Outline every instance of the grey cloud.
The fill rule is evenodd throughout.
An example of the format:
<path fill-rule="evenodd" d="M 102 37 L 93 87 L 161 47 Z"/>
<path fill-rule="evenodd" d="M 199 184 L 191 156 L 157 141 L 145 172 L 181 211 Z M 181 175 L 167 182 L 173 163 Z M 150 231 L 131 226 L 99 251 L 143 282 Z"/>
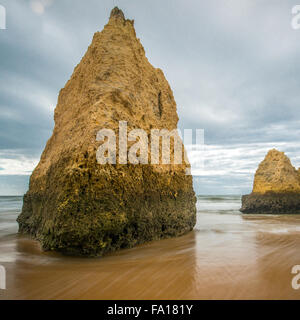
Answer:
<path fill-rule="evenodd" d="M 299 60 L 300 42 L 300 31 L 293 30 L 290 25 L 292 7 L 298 1 L 223 0 L 201 1 L 163 0 L 126 0 L 120 1 L 102 0 L 54 0 L 43 15 L 37 15 L 31 9 L 28 0 L 1 0 L 7 11 L 7 30 L 0 32 L 0 127 L 0 151 L 11 149 L 13 154 L 20 154 L 21 149 L 24 156 L 38 158 L 53 128 L 53 111 L 59 90 L 63 87 L 88 47 L 94 32 L 101 30 L 107 22 L 110 10 L 114 5 L 118 5 L 129 19 L 134 18 L 137 34 L 144 46 L 150 63 L 163 70 L 173 90 L 177 102 L 181 128 L 205 128 L 205 143 L 225 149 L 229 146 L 240 148 L 250 143 L 254 146 L 262 142 L 267 148 L 277 144 L 297 159 L 297 145 L 299 134 L 300 109 L 298 105 L 300 100 L 300 64 Z M 241 176 L 231 171 L 228 175 L 200 177 L 196 187 L 197 191 L 213 193 L 244 192 L 250 188 L 253 171 L 263 155 L 249 157 L 240 151 L 239 160 L 251 163 L 252 176 L 249 172 Z M 221 159 L 211 162 L 211 166 L 220 166 Z M 20 183 L 20 192 L 24 192 L 24 183 Z"/>

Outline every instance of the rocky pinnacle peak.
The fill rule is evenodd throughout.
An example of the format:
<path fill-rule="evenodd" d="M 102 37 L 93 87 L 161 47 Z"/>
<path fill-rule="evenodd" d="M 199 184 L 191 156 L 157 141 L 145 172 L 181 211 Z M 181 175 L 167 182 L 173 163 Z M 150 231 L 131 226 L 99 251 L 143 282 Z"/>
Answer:
<path fill-rule="evenodd" d="M 117 7 L 116 7 L 114 8 L 113 8 L 110 15 L 110 19 L 115 18 L 119 18 L 123 20 L 125 20 L 125 17 L 123 11 Z"/>
<path fill-rule="evenodd" d="M 274 155 L 278 155 L 285 156 L 284 152 L 282 152 L 274 148 L 270 150 L 269 151 L 267 155 L 267 156 Z"/>

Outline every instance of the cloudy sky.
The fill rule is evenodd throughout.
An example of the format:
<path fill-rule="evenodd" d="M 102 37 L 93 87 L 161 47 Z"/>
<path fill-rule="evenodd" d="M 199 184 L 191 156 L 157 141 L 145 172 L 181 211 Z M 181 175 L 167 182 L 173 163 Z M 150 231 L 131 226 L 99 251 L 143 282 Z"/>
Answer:
<path fill-rule="evenodd" d="M 0 31 L 0 195 L 13 195 L 26 193 L 29 176 L 36 164 L 53 128 L 53 114 L 59 90 L 64 86 L 89 45 L 95 32 L 101 30 L 107 22 L 111 10 L 116 4 L 123 10 L 127 18 L 134 19 L 136 31 L 143 44 L 150 62 L 163 70 L 174 92 L 180 119 L 179 128 L 201 128 L 205 129 L 205 168 L 200 171 L 194 168 L 195 189 L 201 194 L 235 194 L 246 193 L 251 190 L 253 177 L 257 166 L 268 150 L 274 147 L 286 152 L 296 167 L 300 166 L 300 54 L 300 30 L 295 30 L 291 27 L 292 7 L 297 4 L 297 0 L 214 0 L 207 1 L 187 0 L 35 0 L 0 0 L 7 13 L 7 29 Z M 199 156 L 193 152 L 190 156 L 193 164 Z"/>

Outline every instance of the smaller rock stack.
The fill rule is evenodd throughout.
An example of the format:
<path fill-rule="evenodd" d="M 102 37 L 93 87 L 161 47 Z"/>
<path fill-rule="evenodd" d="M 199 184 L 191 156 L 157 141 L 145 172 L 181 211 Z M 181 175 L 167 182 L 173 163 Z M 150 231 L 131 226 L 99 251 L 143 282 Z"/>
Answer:
<path fill-rule="evenodd" d="M 292 165 L 290 160 L 284 153 L 272 148 L 268 153 L 265 158 L 260 164 L 256 172 L 254 180 L 253 190 L 251 194 L 242 196 L 242 208 L 239 210 L 244 213 L 280 214 L 291 214 L 300 213 L 300 170 L 297 171 Z"/>

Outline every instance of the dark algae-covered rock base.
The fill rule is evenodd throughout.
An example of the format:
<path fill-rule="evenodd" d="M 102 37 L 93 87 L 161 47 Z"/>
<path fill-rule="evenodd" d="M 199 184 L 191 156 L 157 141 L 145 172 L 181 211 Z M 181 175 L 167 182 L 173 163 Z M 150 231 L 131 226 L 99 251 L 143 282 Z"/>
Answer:
<path fill-rule="evenodd" d="M 282 152 L 272 149 L 267 155 L 260 165 L 255 175 L 253 190 L 251 194 L 242 196 L 242 208 L 239 210 L 244 213 L 280 214 L 296 214 L 300 213 L 300 177 L 299 172 L 292 165 L 288 157 Z"/>
<path fill-rule="evenodd" d="M 138 127 L 149 133 L 152 128 L 172 130 L 177 128 L 178 119 L 175 102 L 172 91 L 162 71 L 153 67 L 146 58 L 144 49 L 136 35 L 133 20 L 126 20 L 121 10 L 114 8 L 108 23 L 102 32 L 96 32 L 92 42 L 83 58 L 74 70 L 71 78 L 60 92 L 54 116 L 55 122 L 54 131 L 44 150 L 39 163 L 32 174 L 28 191 L 24 197 L 23 209 L 18 219 L 20 232 L 27 234 L 40 241 L 44 250 L 53 250 L 72 255 L 100 256 L 106 253 L 123 248 L 129 248 L 152 240 L 180 236 L 192 230 L 196 221 L 196 199 L 193 188 L 192 176 L 185 174 L 190 165 L 187 161 L 182 164 L 111 164 L 102 165 L 97 162 L 96 153 L 101 143 L 96 140 L 97 132 L 103 128 L 108 128 L 118 132 L 119 121 L 127 121 L 128 131 Z"/>
<path fill-rule="evenodd" d="M 289 194 L 281 193 L 277 193 L 269 192 L 265 194 L 257 194 L 253 193 L 248 195 L 244 195 L 242 198 L 242 205 L 241 212 L 246 213 L 251 213 L 274 214 L 300 214 L 300 194 L 288 193 Z"/>

